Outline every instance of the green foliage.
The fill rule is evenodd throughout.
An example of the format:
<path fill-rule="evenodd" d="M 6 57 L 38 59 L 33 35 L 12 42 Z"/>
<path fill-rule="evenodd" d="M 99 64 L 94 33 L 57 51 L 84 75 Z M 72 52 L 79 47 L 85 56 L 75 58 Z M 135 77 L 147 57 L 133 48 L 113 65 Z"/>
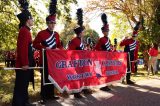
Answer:
<path fill-rule="evenodd" d="M 1 49 L 9 50 L 11 49 L 15 49 L 16 45 L 16 40 L 18 32 L 18 24 L 19 22 L 16 16 L 16 11 L 20 9 L 16 9 L 19 8 L 18 1 L 16 0 L 9 1 L 9 0 L 7 2 L 5 1 L 0 1 L 0 18 L 1 16 L 0 25 L 0 45 Z M 41 9 L 39 7 L 37 10 L 36 5 L 38 5 L 38 0 L 37 3 L 30 5 L 30 9 L 34 19 L 33 36 L 35 36 L 36 35 L 38 30 L 43 29 L 46 23 L 45 22 L 45 17 L 49 14 L 47 13 L 43 13 Z M 57 9 L 58 7 L 57 13 L 57 17 L 65 22 L 69 22 L 71 20 L 70 15 L 70 5 L 71 3 L 75 3 L 76 5 L 77 1 L 75 0 L 58 0 L 58 4 Z M 42 2 L 46 7 L 48 10 L 48 7 L 50 0 L 42 0 Z"/>
<path fill-rule="evenodd" d="M 74 36 L 74 29 L 76 25 L 76 21 L 72 20 L 72 22 L 66 22 L 64 26 L 64 28 L 60 34 L 61 39 L 64 45 L 64 48 L 68 43 Z"/>
<path fill-rule="evenodd" d="M 111 38 L 111 43 L 114 44 L 114 38 L 117 38 L 117 41 L 120 42 L 122 38 L 123 39 L 125 36 L 129 36 L 131 35 L 127 34 L 131 32 L 131 30 L 128 30 L 131 28 L 128 22 L 127 18 L 124 14 L 120 13 L 114 14 L 115 13 L 111 13 L 113 20 L 112 18 L 112 22 L 114 26 L 112 29 L 109 30 L 112 30 L 113 33 L 112 34 L 110 40 Z"/>
<path fill-rule="evenodd" d="M 20 11 L 20 7 L 18 3 L 18 0 L 1 0 L 0 3 L 0 18 L 1 16 L 0 25 L 0 51 L 4 51 L 9 50 L 16 49 L 16 45 L 18 33 L 18 27 L 19 21 L 16 16 Z M 44 29 L 45 29 L 46 24 L 45 19 L 48 14 L 48 12 L 46 13 L 44 13 L 42 9 L 36 6 L 40 3 L 44 4 L 46 7 L 47 10 L 50 0 L 42 0 L 42 2 L 38 1 L 37 2 L 33 1 L 32 4 L 30 0 L 28 0 L 30 4 L 29 6 L 29 10 L 30 10 L 33 16 L 34 20 L 34 25 L 32 29 L 33 35 L 32 33 L 33 37 L 35 37 L 38 31 Z M 78 2 L 75 0 L 58 0 L 58 4 L 57 9 L 58 7 L 57 13 L 57 17 L 58 17 L 60 21 L 64 22 L 68 22 L 71 20 L 70 15 L 71 5 L 69 4 L 74 3 L 76 4 Z M 2 57 L 2 54 L 0 54 L 0 57 Z"/>
<path fill-rule="evenodd" d="M 74 28 L 78 26 L 77 25 L 76 20 L 72 20 L 71 22 L 66 22 L 64 28 L 64 29 L 60 34 L 61 39 L 64 45 L 64 48 L 68 43 L 68 42 L 72 40 L 74 37 L 75 36 L 76 36 L 74 32 Z M 98 33 L 95 31 L 91 29 L 90 29 L 88 25 L 85 25 L 85 30 L 84 43 L 86 43 L 86 41 L 87 37 L 91 37 L 94 42 L 96 43 L 96 42 L 99 38 Z"/>
<path fill-rule="evenodd" d="M 143 53 L 142 52 L 138 52 L 138 57 L 139 59 L 143 59 Z"/>
<path fill-rule="evenodd" d="M 96 44 L 99 38 L 99 36 L 97 32 L 94 30 L 89 28 L 85 30 L 85 34 L 84 39 L 85 43 L 87 43 L 87 39 L 89 36 L 92 40 L 94 44 Z"/>
<path fill-rule="evenodd" d="M 63 21 L 67 22 L 71 22 L 71 17 L 70 13 L 71 9 L 71 5 L 69 4 L 73 4 L 71 3 L 76 4 L 77 4 L 77 0 L 58 0 L 58 4 L 61 6 L 58 7 L 58 11 L 57 11 L 59 16 L 64 16 L 60 18 L 62 19 L 60 20 L 64 20 L 61 22 L 65 22 Z"/>
<path fill-rule="evenodd" d="M 17 21 L 15 16 L 14 11 L 12 8 L 11 2 L 9 0 L 8 2 L 0 1 L 0 18 L 1 16 L 0 25 L 0 49 L 2 50 L 6 49 L 4 50 L 14 49 L 16 44 L 17 33 L 16 32 L 18 31 L 16 31 L 18 28 Z"/>

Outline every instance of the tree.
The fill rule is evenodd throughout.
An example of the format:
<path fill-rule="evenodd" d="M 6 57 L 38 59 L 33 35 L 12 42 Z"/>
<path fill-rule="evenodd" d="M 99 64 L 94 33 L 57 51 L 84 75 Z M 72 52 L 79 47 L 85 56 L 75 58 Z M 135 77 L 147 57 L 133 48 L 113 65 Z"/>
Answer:
<path fill-rule="evenodd" d="M 66 22 L 64 26 L 64 29 L 60 32 L 60 36 L 62 41 L 65 47 L 67 45 L 70 40 L 71 42 L 71 40 L 74 36 L 75 32 L 74 34 L 74 29 L 76 26 L 76 21 L 71 20 L 73 21 L 69 22 Z"/>
<path fill-rule="evenodd" d="M 14 13 L 14 9 L 10 8 L 13 6 L 11 3 L 12 2 L 0 1 L 0 18 L 1 16 L 0 25 L 0 43 L 1 49 L 0 47 L 1 51 L 3 49 L 13 49 L 15 44 L 16 44 L 17 33 L 15 33 L 18 27 L 19 26 L 15 24 L 17 23 L 16 18 Z"/>
<path fill-rule="evenodd" d="M 18 3 L 18 0 L 1 0 L 0 3 L 0 18 L 1 16 L 0 23 L 0 51 L 15 49 L 16 49 L 16 42 L 18 34 L 18 27 L 19 21 L 16 16 L 20 11 L 20 7 Z M 44 13 L 42 9 L 36 6 L 40 4 L 40 3 L 45 5 L 45 6 L 48 10 L 48 7 L 50 0 L 42 0 L 41 2 L 39 1 L 32 1 L 28 0 L 29 4 L 29 8 L 33 16 L 34 20 L 34 25 L 32 30 L 33 34 L 33 38 L 39 32 L 37 31 L 44 29 L 46 25 L 45 18 L 48 14 L 48 12 Z M 58 3 L 57 18 L 60 18 L 58 19 L 63 21 L 61 22 L 68 21 L 68 22 L 71 20 L 70 15 L 70 11 L 71 3 L 75 3 L 76 5 L 77 1 L 75 0 L 58 0 Z"/>
<path fill-rule="evenodd" d="M 66 22 L 64 26 L 64 28 L 60 34 L 61 39 L 65 47 L 67 45 L 70 40 L 71 42 L 71 39 L 75 36 L 74 29 L 75 28 L 77 27 L 76 19 L 75 21 L 74 19 L 70 22 Z M 98 33 L 90 28 L 89 25 L 83 25 L 85 26 L 85 30 L 84 43 L 86 43 L 88 37 L 91 37 L 94 42 L 95 44 L 98 39 L 99 38 Z"/>
<path fill-rule="evenodd" d="M 93 45 L 95 45 L 99 39 L 99 35 L 98 34 L 95 30 L 88 28 L 87 30 L 86 28 L 84 39 L 85 44 L 87 44 L 87 38 L 89 38 L 90 37 L 92 41 Z"/>
<path fill-rule="evenodd" d="M 14 49 L 16 45 L 16 41 L 18 30 L 18 24 L 19 22 L 17 18 L 16 17 L 16 12 L 21 10 L 18 9 L 20 8 L 18 4 L 18 0 L 1 0 L 0 3 L 0 18 L 1 16 L 0 25 L 0 39 L 1 47 L 4 49 Z M 33 35 L 35 36 L 38 30 L 43 29 L 45 25 L 45 18 L 48 14 L 49 13 L 44 13 L 43 14 L 42 9 L 36 7 L 37 4 L 38 6 L 38 3 L 43 3 L 46 7 L 47 8 L 49 4 L 50 0 L 42 0 L 42 2 L 37 1 L 37 2 L 33 4 L 32 5 L 30 0 L 28 0 L 30 4 L 29 9 L 30 9 L 34 19 L 35 23 L 33 30 Z M 71 3 L 75 3 L 76 5 L 77 1 L 75 0 L 58 0 L 58 4 L 57 16 L 58 18 L 64 21 L 69 21 L 71 20 L 70 15 L 70 5 Z"/>
<path fill-rule="evenodd" d="M 114 44 L 114 42 L 113 42 L 116 37 L 118 42 L 118 44 L 121 40 L 122 39 L 126 36 L 130 36 L 128 35 L 132 33 L 131 32 L 130 26 L 127 20 L 127 19 L 123 13 L 118 13 L 116 14 L 112 13 L 114 14 L 111 13 L 113 19 L 112 22 L 109 23 L 113 23 L 114 27 L 112 29 L 110 27 L 110 30 L 112 30 L 113 33 L 112 34 L 110 40 L 111 38 L 111 43 Z"/>
<path fill-rule="evenodd" d="M 138 21 L 140 21 L 142 22 L 144 27 L 141 30 L 139 40 L 144 43 L 141 44 L 141 50 L 143 50 L 144 46 L 145 46 L 151 43 L 151 42 L 155 42 L 160 43 L 160 36 L 159 38 L 160 30 L 159 32 L 160 24 L 159 26 L 160 20 L 160 1 L 158 0 L 106 0 L 98 1 L 100 0 L 95 0 L 89 2 L 86 9 L 88 12 L 92 12 L 94 10 L 106 12 L 116 15 L 119 13 L 123 13 L 125 16 L 125 17 L 130 25 L 130 29 L 134 29 L 133 28 Z M 121 26 L 121 24 L 118 25 L 123 28 L 126 26 Z"/>

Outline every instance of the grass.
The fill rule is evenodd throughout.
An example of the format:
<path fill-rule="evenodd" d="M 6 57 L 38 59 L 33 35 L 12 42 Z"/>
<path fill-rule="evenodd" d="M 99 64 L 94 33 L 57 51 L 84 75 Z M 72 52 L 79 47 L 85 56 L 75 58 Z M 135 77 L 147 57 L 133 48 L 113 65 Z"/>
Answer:
<path fill-rule="evenodd" d="M 14 70 L 0 70 L 0 80 L 1 78 L 0 83 L 0 106 L 10 106 L 11 104 L 13 94 L 14 84 L 15 78 L 15 74 Z M 41 100 L 40 99 L 39 93 L 40 91 L 40 73 L 37 71 L 35 71 L 35 90 L 33 90 L 32 85 L 33 84 L 30 84 L 29 89 L 29 95 L 31 96 L 29 96 L 32 102 L 35 101 Z"/>
<path fill-rule="evenodd" d="M 0 106 L 9 106 L 12 100 L 12 96 L 14 85 L 15 76 L 15 72 L 12 70 L 0 70 L 0 80 L 1 78 L 0 83 Z M 40 94 L 39 96 L 40 88 L 40 73 L 37 71 L 35 71 L 35 89 L 34 91 L 32 87 L 30 83 L 29 90 L 29 95 L 31 96 L 29 96 L 32 102 L 40 100 Z M 145 80 L 148 79 L 147 75 L 147 71 L 142 67 L 139 67 L 138 70 L 138 74 L 132 74 L 131 79 L 133 79 L 135 81 Z M 150 76 L 149 78 L 151 78 L 160 77 L 160 74 L 154 76 Z"/>

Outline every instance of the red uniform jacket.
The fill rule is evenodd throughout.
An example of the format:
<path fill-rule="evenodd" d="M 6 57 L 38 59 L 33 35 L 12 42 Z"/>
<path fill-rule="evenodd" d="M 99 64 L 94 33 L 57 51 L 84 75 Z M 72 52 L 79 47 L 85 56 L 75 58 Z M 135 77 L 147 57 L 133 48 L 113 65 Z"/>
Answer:
<path fill-rule="evenodd" d="M 128 52 L 130 55 L 130 61 L 135 61 L 136 60 L 138 59 L 138 52 L 139 46 L 139 42 L 131 38 L 129 39 L 124 39 L 120 44 L 120 46 L 125 46 L 124 51 L 124 52 Z M 133 73 L 134 71 L 134 63 L 132 62 L 132 69 L 131 69 Z"/>
<path fill-rule="evenodd" d="M 22 27 L 19 31 L 19 33 L 17 43 L 17 52 L 16 63 L 16 67 L 19 68 L 26 65 L 29 65 L 29 53 L 32 52 L 31 43 L 32 45 L 32 39 L 31 35 L 30 30 L 27 26 Z"/>
<path fill-rule="evenodd" d="M 111 46 L 110 39 L 107 37 L 102 37 L 102 39 L 101 37 L 95 47 L 95 50 L 102 51 L 111 51 Z"/>
<path fill-rule="evenodd" d="M 33 47 L 39 50 L 40 50 L 40 62 L 42 65 L 42 49 L 44 48 L 45 49 L 47 47 L 51 49 L 60 48 L 60 49 L 64 48 L 62 47 L 60 42 L 59 35 L 58 33 L 54 31 L 55 32 L 50 31 L 47 29 L 45 30 L 40 31 L 33 42 Z"/>
<path fill-rule="evenodd" d="M 120 46 L 125 46 L 124 51 L 125 52 L 131 52 L 129 53 L 133 52 L 133 55 L 130 56 L 133 56 L 133 60 L 131 61 L 139 59 L 138 58 L 138 52 L 139 46 L 139 42 L 131 38 L 129 39 L 124 39 L 120 44 Z"/>
<path fill-rule="evenodd" d="M 76 38 L 72 39 L 70 43 L 69 42 L 69 46 L 68 49 L 71 50 L 84 50 L 84 45 L 81 41 L 81 38 L 79 37 L 74 37 Z"/>

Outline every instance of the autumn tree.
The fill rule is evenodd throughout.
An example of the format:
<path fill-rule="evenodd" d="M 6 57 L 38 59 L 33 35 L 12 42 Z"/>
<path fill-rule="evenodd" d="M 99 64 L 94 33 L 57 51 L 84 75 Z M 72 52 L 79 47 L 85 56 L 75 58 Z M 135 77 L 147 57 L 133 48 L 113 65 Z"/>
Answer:
<path fill-rule="evenodd" d="M 128 28 L 132 29 L 138 21 L 141 21 L 144 27 L 142 28 L 141 29 L 139 39 L 141 42 L 141 50 L 143 50 L 144 46 L 145 46 L 151 43 L 151 42 L 155 42 L 160 43 L 160 36 L 159 38 L 160 30 L 159 32 L 160 24 L 159 26 L 160 20 L 160 1 L 158 0 L 100 0 L 102 1 L 96 0 L 91 0 L 93 1 L 89 1 L 86 9 L 88 12 L 97 11 L 101 11 L 106 12 L 112 14 L 112 16 L 117 17 L 118 17 L 119 13 L 123 13 L 124 15 L 123 14 L 125 21 L 127 18 L 128 24 L 131 26 Z M 121 27 L 120 23 L 119 26 Z"/>

